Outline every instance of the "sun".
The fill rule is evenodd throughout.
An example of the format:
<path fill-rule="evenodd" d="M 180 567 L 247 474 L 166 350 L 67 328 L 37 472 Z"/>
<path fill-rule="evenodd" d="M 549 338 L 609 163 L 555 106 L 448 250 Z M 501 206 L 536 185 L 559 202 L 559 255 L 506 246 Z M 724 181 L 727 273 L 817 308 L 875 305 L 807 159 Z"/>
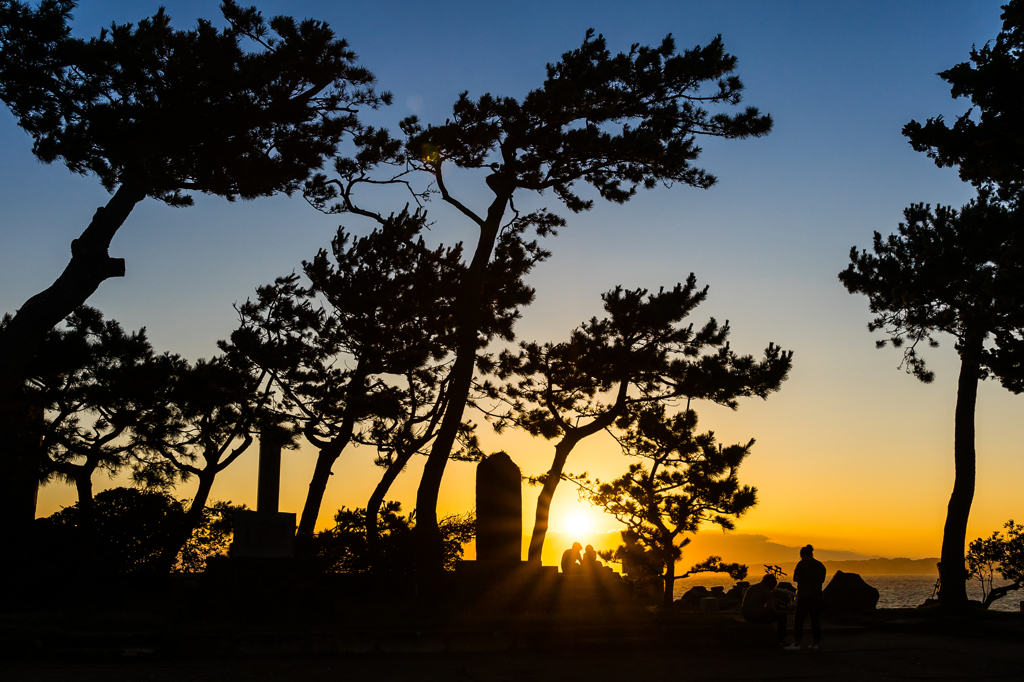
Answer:
<path fill-rule="evenodd" d="M 565 531 L 575 536 L 589 533 L 592 529 L 592 525 L 590 517 L 585 512 L 573 512 L 566 517 L 565 524 Z"/>

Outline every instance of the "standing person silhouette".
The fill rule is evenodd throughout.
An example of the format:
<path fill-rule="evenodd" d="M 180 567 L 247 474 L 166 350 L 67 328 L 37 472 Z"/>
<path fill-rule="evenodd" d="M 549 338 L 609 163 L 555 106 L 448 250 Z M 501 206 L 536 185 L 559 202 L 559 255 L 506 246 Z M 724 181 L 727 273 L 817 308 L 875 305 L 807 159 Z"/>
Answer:
<path fill-rule="evenodd" d="M 811 650 L 818 650 L 821 637 L 820 616 L 822 589 L 826 576 L 826 568 L 821 562 L 813 558 L 813 546 L 809 544 L 799 550 L 801 559 L 794 570 L 793 578 L 797 585 L 797 600 L 794 624 L 794 642 L 785 650 L 800 650 L 804 619 L 809 615 L 811 620 L 812 638 Z"/>

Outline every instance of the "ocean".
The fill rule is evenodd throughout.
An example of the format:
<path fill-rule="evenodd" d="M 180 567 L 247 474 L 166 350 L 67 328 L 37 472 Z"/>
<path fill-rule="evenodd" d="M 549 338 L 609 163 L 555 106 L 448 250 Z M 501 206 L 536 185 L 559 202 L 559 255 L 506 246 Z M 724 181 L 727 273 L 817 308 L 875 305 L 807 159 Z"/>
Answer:
<path fill-rule="evenodd" d="M 932 596 L 936 577 L 927 575 L 863 575 L 865 582 L 879 590 L 880 596 L 877 608 L 912 608 L 923 604 L 926 599 Z M 728 589 L 736 582 L 727 576 L 720 574 L 706 574 L 675 581 L 674 594 L 677 599 L 692 587 L 697 586 L 713 587 L 721 585 Z M 1024 600 L 1024 590 L 1018 590 L 993 603 L 991 610 L 1015 612 L 1020 611 L 1020 602 Z M 982 592 L 979 582 L 973 581 L 968 583 L 967 589 L 969 598 L 981 600 Z M 997 581 L 996 587 L 1007 583 Z M 759 580 L 761 576 L 751 576 Z"/>

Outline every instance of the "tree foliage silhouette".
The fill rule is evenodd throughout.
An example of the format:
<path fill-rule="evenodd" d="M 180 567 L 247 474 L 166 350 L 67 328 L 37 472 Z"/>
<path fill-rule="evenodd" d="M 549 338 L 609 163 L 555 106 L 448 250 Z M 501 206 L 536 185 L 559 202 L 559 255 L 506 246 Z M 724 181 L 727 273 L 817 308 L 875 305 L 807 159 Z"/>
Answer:
<path fill-rule="evenodd" d="M 1002 30 L 997 37 L 980 48 L 972 47 L 969 60 L 937 74 L 951 85 L 951 94 L 954 98 L 969 97 L 972 107 L 949 126 L 942 116 L 930 118 L 923 124 L 912 120 L 902 130 L 915 150 L 925 152 L 941 167 L 958 166 L 961 179 L 980 187 L 994 190 L 1001 199 L 1020 201 L 1024 187 L 1024 1 L 1010 0 L 1002 9 Z"/>
<path fill-rule="evenodd" d="M 696 434 L 697 416 L 690 408 L 669 418 L 662 403 L 643 405 L 632 424 L 619 438 L 624 454 L 642 460 L 630 464 L 628 472 L 610 482 L 590 481 L 585 475 L 571 478 L 580 486 L 581 496 L 613 516 L 631 532 L 637 544 L 650 552 L 649 556 L 662 571 L 664 605 L 672 604 L 676 562 L 682 557 L 682 549 L 691 541 L 688 537 L 677 543 L 680 534 L 696 533 L 702 523 L 711 522 L 725 529 L 735 528 L 732 519 L 740 516 L 756 504 L 756 489 L 739 483 L 737 470 L 755 442 L 724 447 L 717 443 L 713 433 Z M 708 561 L 694 565 L 688 573 L 723 570 L 738 575 L 746 573 L 746 566 L 722 564 L 720 557 L 709 557 Z"/>
<path fill-rule="evenodd" d="M 384 473 L 367 504 L 367 537 L 372 551 L 376 548 L 378 512 L 391 484 L 413 456 L 433 440 L 446 406 L 453 349 L 452 303 L 465 276 L 460 247 L 428 249 L 420 234 L 426 225 L 424 213 L 404 211 L 385 220 L 381 228 L 354 240 L 342 229 L 333 241 L 330 255 L 324 249 L 302 266 L 310 286 L 302 288 L 295 274 L 257 291 L 257 299 L 240 307 L 241 325 L 224 348 L 242 354 L 271 373 L 307 440 L 320 450 L 298 532 L 312 534 L 334 462 L 351 442 L 375 446 Z M 486 334 L 509 337 L 519 307 L 532 296 L 532 290 L 522 284 L 522 277 L 545 252 L 520 238 L 521 228 L 512 226 L 498 242 L 507 272 L 492 272 L 495 287 L 484 328 Z M 473 458 L 478 456 L 468 423 L 459 430 L 463 446 L 455 456 Z"/>
<path fill-rule="evenodd" d="M 985 193 L 959 210 L 916 204 L 904 210 L 905 222 L 900 224 L 897 233 L 884 238 L 875 231 L 872 252 L 850 249 L 851 264 L 838 276 L 849 292 L 866 294 L 874 319 L 868 326 L 870 331 L 881 331 L 895 347 L 903 349 L 903 367 L 923 382 L 931 382 L 934 377 L 919 352 L 919 345 L 938 346 L 937 333 L 952 334 L 960 363 L 954 423 L 955 479 L 944 528 L 941 555 L 942 602 L 953 607 L 966 604 L 964 557 L 967 525 L 975 489 L 975 411 L 979 381 L 993 376 L 1014 393 L 1023 390 L 1020 349 L 1024 325 L 1024 249 L 1021 215 L 994 201 Z M 880 340 L 875 345 L 885 347 L 887 340 Z"/>
<path fill-rule="evenodd" d="M 26 389 L 31 394 L 29 400 L 42 409 L 42 450 L 41 475 L 44 480 L 56 477 L 76 487 L 82 518 L 86 517 L 92 505 L 94 473 L 104 471 L 111 477 L 129 468 L 134 482 L 145 487 L 166 487 L 173 482 L 174 472 L 158 462 L 151 466 L 137 459 L 142 447 L 136 432 L 143 425 L 165 424 L 170 417 L 170 390 L 182 361 L 174 355 L 155 355 L 144 328 L 128 335 L 116 321 L 104 319 L 99 310 L 83 305 L 65 320 L 65 324 L 49 333 L 33 363 Z"/>
<path fill-rule="evenodd" d="M 413 530 L 415 526 L 415 513 L 402 514 L 401 504 L 396 501 L 386 501 L 379 506 L 376 526 L 380 530 L 376 549 L 372 548 L 367 532 L 366 518 L 368 510 L 359 508 L 353 509 L 342 507 L 334 516 L 335 526 L 317 534 L 314 541 L 315 553 L 325 572 L 344 573 L 370 573 L 387 579 L 410 578 L 414 575 L 414 555 Z M 444 552 L 444 569 L 454 571 L 457 562 L 463 558 L 465 545 L 474 539 L 476 528 L 475 513 L 448 515 L 440 521 Z"/>
<path fill-rule="evenodd" d="M 216 477 L 249 449 L 258 434 L 275 430 L 286 442 L 290 439 L 281 427 L 271 386 L 265 374 L 226 356 L 217 356 L 209 360 L 201 359 L 194 364 L 182 363 L 169 392 L 170 417 L 164 421 L 142 422 L 135 429 L 143 446 L 139 455 L 147 464 L 172 466 L 180 479 L 186 481 L 195 476 L 199 482 L 179 529 L 168 538 L 162 560 L 168 571 L 194 531 L 202 522 Z"/>
<path fill-rule="evenodd" d="M 995 530 L 989 538 L 978 538 L 970 543 L 966 558 L 969 576 L 979 581 L 983 590 L 983 607 L 988 608 L 997 600 L 1020 588 L 1024 578 L 1024 526 L 1009 520 L 1004 526 L 1007 535 Z M 1008 585 L 994 587 L 994 576 L 997 571 L 1004 580 L 1011 581 Z"/>
<path fill-rule="evenodd" d="M 425 172 L 440 198 L 468 220 L 478 234 L 454 310 L 457 349 L 451 376 L 448 408 L 430 452 L 417 495 L 417 559 L 423 579 L 430 580 L 442 566 L 436 516 L 437 495 L 450 453 L 457 439 L 473 378 L 477 353 L 490 339 L 483 331 L 485 303 L 495 284 L 488 281 L 488 267 L 502 256 L 494 249 L 510 212 L 545 236 L 565 224 L 563 219 L 543 209 L 525 217 L 515 211 L 514 198 L 526 192 L 550 191 L 573 213 L 591 208 L 594 201 L 582 195 L 579 185 L 588 185 L 606 200 L 623 203 L 640 189 L 676 183 L 707 189 L 716 182 L 713 175 L 694 165 L 699 155 L 698 136 L 741 138 L 768 134 L 773 121 L 751 106 L 736 113 L 710 113 L 707 107 L 718 105 L 735 106 L 741 101 L 742 83 L 733 73 L 737 59 L 725 52 L 720 36 L 705 45 L 678 53 L 671 35 L 655 47 L 635 45 L 626 53 L 611 54 L 604 38 L 588 31 L 582 45 L 548 66 L 545 82 L 520 100 L 486 94 L 475 100 L 462 93 L 445 125 L 423 127 L 414 116 L 401 122 L 404 139 L 396 140 L 385 131 L 368 129 L 355 138 L 359 153 L 335 161 L 336 178 L 318 174 L 306 189 L 311 203 L 325 210 L 352 212 L 382 221 L 384 216 L 357 202 L 356 192 L 367 183 L 396 182 L 409 187 L 418 201 L 430 193 L 414 189 L 411 177 Z M 475 210 L 449 188 L 447 181 L 454 169 L 481 172 L 490 197 L 485 210 Z M 380 164 L 394 164 L 396 173 L 383 179 L 379 173 Z"/>
<path fill-rule="evenodd" d="M 355 54 L 323 22 L 276 17 L 267 22 L 255 8 L 243 9 L 230 0 L 220 6 L 229 27 L 219 30 L 203 19 L 192 31 L 175 31 L 163 9 L 136 24 L 115 24 L 89 40 L 72 37 L 69 24 L 76 3 L 69 0 L 45 0 L 35 9 L 17 0 L 1 0 L 0 5 L 0 96 L 34 140 L 33 153 L 44 162 L 62 161 L 73 173 L 94 173 L 113 196 L 71 246 L 72 257 L 64 271 L 48 289 L 26 300 L 0 336 L 0 402 L 3 414 L 18 422 L 27 410 L 12 403 L 32 357 L 47 332 L 84 302 L 105 279 L 125 275 L 125 261 L 108 256 L 111 241 L 136 204 L 149 196 L 174 206 L 190 205 L 192 192 L 247 198 L 293 191 L 334 152 L 344 135 L 358 130 L 357 108 L 390 102 L 390 94 L 375 94 L 371 72 L 355 65 Z M 7 485 L 25 484 L 19 453 L 0 453 L 10 470 L 2 477 Z M 0 494 L 6 505 L 24 505 L 24 493 Z M 24 510 L 11 509 L 8 515 L 25 516 Z M 14 424 L 4 424 L 3 431 L 14 433 Z"/>
<path fill-rule="evenodd" d="M 575 329 L 568 342 L 557 344 L 522 343 L 520 353 L 503 352 L 496 376 L 505 381 L 501 388 L 489 387 L 489 394 L 504 400 L 508 409 L 495 415 L 496 430 L 511 424 L 548 439 L 558 439 L 552 464 L 542 481 L 528 555 L 530 561 L 540 561 L 548 524 L 550 504 L 570 453 L 580 441 L 617 423 L 623 428 L 634 415 L 633 406 L 676 399 L 709 400 L 736 410 L 739 397 L 758 396 L 762 398 L 779 389 L 791 366 L 792 353 L 769 344 L 761 361 L 734 353 L 729 344 L 729 324 L 720 325 L 713 317 L 698 330 L 683 321 L 706 299 L 708 288 L 698 289 L 692 272 L 685 283 L 656 293 L 618 287 L 602 296 L 608 317 L 600 320 L 594 318 Z"/>
<path fill-rule="evenodd" d="M 117 574 L 159 574 L 167 572 L 162 558 L 168 542 L 179 534 L 186 515 L 184 504 L 164 492 L 118 487 L 96 493 L 94 512 L 96 529 L 85 549 L 90 555 L 90 577 Z M 45 574 L 53 574 L 66 580 L 67 574 L 81 574 L 80 553 L 72 554 L 81 542 L 82 508 L 78 503 L 37 521 L 37 556 L 29 558 L 29 562 Z M 234 511 L 240 508 L 228 502 L 217 502 L 207 509 L 174 563 L 174 571 L 201 573 L 209 557 L 227 553 L 233 526 Z"/>

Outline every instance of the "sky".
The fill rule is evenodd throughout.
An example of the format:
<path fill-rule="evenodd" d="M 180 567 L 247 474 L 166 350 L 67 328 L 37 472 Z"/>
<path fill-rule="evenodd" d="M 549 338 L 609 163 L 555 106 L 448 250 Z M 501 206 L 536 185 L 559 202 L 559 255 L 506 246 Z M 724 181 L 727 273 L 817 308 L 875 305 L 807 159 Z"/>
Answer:
<path fill-rule="evenodd" d="M 975 194 L 951 169 L 941 169 L 911 149 L 899 132 L 906 122 L 966 111 L 936 73 L 966 59 L 971 48 L 995 37 L 1000 27 L 998 1 L 809 2 L 403 2 L 346 3 L 293 1 L 260 3 L 263 13 L 325 19 L 394 96 L 394 105 L 365 119 L 391 128 L 412 112 L 426 122 L 443 122 L 461 91 L 521 97 L 543 81 L 545 64 L 580 44 L 588 27 L 606 36 L 613 52 L 637 43 L 656 44 L 670 31 L 681 49 L 706 43 L 720 33 L 745 85 L 744 102 L 774 116 L 774 132 L 759 140 L 705 141 L 699 164 L 720 179 L 709 191 L 680 186 L 643 192 L 623 206 L 601 203 L 580 216 L 561 210 L 569 225 L 544 244 L 553 254 L 528 277 L 538 294 L 515 329 L 522 340 L 558 341 L 601 310 L 600 294 L 614 287 L 671 287 L 692 272 L 711 292 L 692 320 L 730 320 L 734 350 L 759 356 L 770 340 L 795 353 L 792 375 L 777 395 L 743 401 L 736 412 L 712 405 L 696 405 L 702 428 L 713 429 L 721 442 L 758 441 L 740 471 L 741 481 L 758 487 L 760 504 L 737 522 L 736 535 L 873 556 L 937 557 L 953 473 L 953 428 L 957 359 L 949 338 L 926 356 L 937 378 L 928 386 L 901 371 L 899 351 L 875 349 L 866 298 L 848 294 L 836 277 L 848 264 L 850 247 L 870 247 L 872 232 L 892 233 L 910 203 L 963 205 Z M 111 255 L 127 259 L 127 277 L 106 281 L 88 302 L 130 330 L 145 326 L 156 348 L 193 358 L 210 357 L 237 322 L 233 308 L 259 286 L 293 270 L 329 243 L 339 223 L 358 234 L 372 228 L 353 216 L 322 216 L 297 196 L 234 203 L 200 195 L 192 208 L 171 208 L 150 199 L 138 206 L 113 241 Z M 95 179 L 36 161 L 28 138 L 5 107 L 0 115 L 0 310 L 12 312 L 57 277 L 69 258 L 69 245 L 108 196 Z M 1022 401 L 991 381 L 980 387 L 977 412 L 978 479 L 968 539 L 988 534 L 1017 515 L 1024 472 Z M 138 20 L 165 4 L 177 28 L 191 28 L 198 17 L 221 19 L 215 2 L 82 1 L 73 28 L 78 35 L 94 35 L 101 26 Z M 352 449 L 337 462 L 317 527 L 327 527 L 339 506 L 363 507 L 379 475 L 369 452 Z M 614 520 L 588 508 L 563 483 L 552 508 L 553 544 L 581 532 L 616 528 Z M 506 450 L 527 475 L 548 469 L 554 444 L 517 433 L 496 437 L 478 417 L 486 451 Z M 608 480 L 624 471 L 628 462 L 603 433 L 577 446 L 566 468 Z M 316 454 L 309 448 L 285 454 L 281 510 L 300 512 Z M 254 506 L 256 494 L 255 448 L 219 477 L 212 496 Z M 449 463 L 438 511 L 452 514 L 474 507 L 473 464 Z M 476 238 L 469 225 L 437 202 L 429 205 L 433 238 L 448 243 Z M 418 457 L 392 488 L 392 497 L 411 509 L 423 459 Z M 46 515 L 75 501 L 71 488 L 54 483 L 40 492 L 38 514 Z M 481 176 L 461 174 L 452 179 L 453 189 L 478 208 L 486 199 Z M 538 488 L 524 488 L 524 530 L 529 533 Z M 524 205 L 560 207 L 553 196 L 523 198 Z M 405 198 L 381 194 L 370 198 L 400 210 Z"/>

